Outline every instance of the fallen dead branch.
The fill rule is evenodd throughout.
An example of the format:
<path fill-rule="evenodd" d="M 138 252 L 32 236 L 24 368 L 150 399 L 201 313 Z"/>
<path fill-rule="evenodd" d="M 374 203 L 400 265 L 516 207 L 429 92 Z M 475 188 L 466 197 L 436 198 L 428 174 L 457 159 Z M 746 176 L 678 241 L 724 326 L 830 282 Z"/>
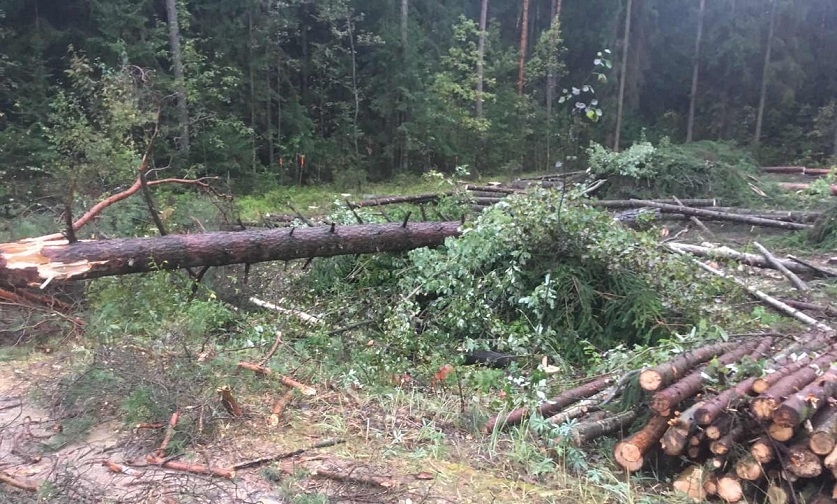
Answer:
<path fill-rule="evenodd" d="M 142 475 L 141 472 L 131 467 L 119 464 L 109 459 L 101 463 L 102 465 L 108 468 L 111 472 L 124 474 L 138 477 Z"/>
<path fill-rule="evenodd" d="M 180 413 L 176 411 L 172 415 L 168 424 L 168 427 L 164 437 L 159 447 L 155 452 L 155 456 L 158 458 L 161 458 L 165 456 L 165 452 L 172 437 L 179 419 Z"/>
<path fill-rule="evenodd" d="M 39 484 L 32 483 L 15 478 L 8 474 L 4 471 L 0 471 L 0 481 L 5 483 L 15 488 L 31 492 L 37 492 L 39 489 Z"/>
<path fill-rule="evenodd" d="M 296 450 L 249 460 L 237 463 L 232 466 L 232 469 L 236 471 L 247 468 L 258 466 L 267 463 L 297 456 L 311 450 L 329 447 L 345 443 L 345 439 L 326 439 L 315 444 L 307 448 L 303 448 Z"/>
<path fill-rule="evenodd" d="M 252 371 L 257 374 L 268 376 L 272 376 L 278 379 L 283 384 L 289 387 L 298 389 L 303 395 L 310 396 L 316 395 L 316 389 L 301 383 L 289 377 L 275 373 L 267 367 L 252 363 L 246 362 L 239 362 L 238 367 Z"/>
<path fill-rule="evenodd" d="M 296 388 L 290 388 L 274 404 L 267 423 L 272 426 L 277 426 L 282 415 L 286 407 L 293 398 L 297 390 Z"/>
<path fill-rule="evenodd" d="M 250 297 L 249 301 L 258 306 L 279 313 L 290 315 L 309 325 L 323 325 L 324 323 L 322 319 L 299 310 L 286 308 L 260 299 L 255 297 Z"/>
<path fill-rule="evenodd" d="M 752 225 L 768 227 L 774 227 L 791 230 L 808 229 L 812 227 L 810 224 L 782 221 L 753 216 L 736 214 L 725 212 L 666 204 L 648 200 L 634 200 L 638 205 L 656 208 L 674 213 L 680 213 L 700 217 L 705 217 Z"/>
<path fill-rule="evenodd" d="M 198 464 L 190 464 L 173 460 L 167 460 L 151 454 L 146 457 L 148 464 L 156 465 L 165 468 L 189 473 L 209 475 L 229 479 L 235 478 L 235 471 L 230 469 L 214 468 Z"/>
<path fill-rule="evenodd" d="M 758 242 L 754 241 L 753 244 L 773 267 L 779 271 L 799 290 L 803 292 L 808 291 L 809 287 L 796 275 L 792 272 L 765 247 Z"/>
<path fill-rule="evenodd" d="M 398 486 L 399 482 L 390 478 L 376 475 L 366 474 L 365 475 L 357 474 L 352 470 L 347 473 L 343 473 L 327 469 L 318 468 L 311 473 L 312 476 L 320 477 L 346 483 L 358 484 L 377 487 L 388 489 Z"/>
<path fill-rule="evenodd" d="M 582 385 L 566 391 L 541 405 L 538 409 L 539 414 L 544 417 L 550 417 L 562 409 L 579 401 L 589 397 L 603 390 L 613 382 L 611 376 L 603 376 Z M 483 432 L 488 433 L 492 432 L 497 428 L 501 429 L 509 426 L 518 425 L 532 414 L 532 411 L 526 408 L 518 408 L 505 415 L 498 415 L 490 419 L 483 428 Z"/>
<path fill-rule="evenodd" d="M 823 323 L 805 314 L 753 287 L 748 285 L 743 281 L 736 277 L 723 272 L 694 259 L 690 257 L 694 263 L 706 271 L 720 277 L 731 281 L 748 291 L 752 295 L 774 308 L 806 324 L 810 325 L 827 332 L 834 332 L 834 329 Z M 673 247 L 669 247 L 670 250 L 685 255 L 685 253 Z"/>
<path fill-rule="evenodd" d="M 726 246 L 714 247 L 703 245 L 696 245 L 678 242 L 668 242 L 666 246 L 700 257 L 704 257 L 719 260 L 730 260 L 756 267 L 765 268 L 776 268 L 770 262 L 761 255 L 739 252 Z M 816 274 L 818 271 L 812 267 L 790 260 L 786 260 L 776 259 L 782 266 L 793 272 L 800 273 Z"/>

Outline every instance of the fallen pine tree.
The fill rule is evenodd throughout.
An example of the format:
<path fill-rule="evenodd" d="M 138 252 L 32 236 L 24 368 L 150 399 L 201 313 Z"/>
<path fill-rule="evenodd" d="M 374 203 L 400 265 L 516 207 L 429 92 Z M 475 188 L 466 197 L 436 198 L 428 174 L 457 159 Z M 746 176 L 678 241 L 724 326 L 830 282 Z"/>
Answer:
<path fill-rule="evenodd" d="M 266 261 L 401 251 L 443 244 L 445 239 L 459 234 L 460 222 L 404 222 L 388 224 L 372 224 L 302 228 L 284 228 L 162 236 L 158 237 L 79 241 L 71 243 L 64 239 L 48 239 L 38 238 L 0 244 L 0 285 L 8 288 L 44 286 L 51 282 L 78 280 L 159 270 L 171 270 L 191 267 L 257 263 Z"/>

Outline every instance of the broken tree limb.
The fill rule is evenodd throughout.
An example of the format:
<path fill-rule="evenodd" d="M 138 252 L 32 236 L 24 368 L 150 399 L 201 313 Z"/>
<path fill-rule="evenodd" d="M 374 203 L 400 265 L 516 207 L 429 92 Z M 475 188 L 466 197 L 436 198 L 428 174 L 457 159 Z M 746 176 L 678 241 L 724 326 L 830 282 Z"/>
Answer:
<path fill-rule="evenodd" d="M 801 223 L 782 221 L 746 215 L 742 215 L 718 211 L 658 203 L 650 200 L 633 200 L 642 206 L 646 206 L 656 208 L 674 213 L 679 213 L 701 217 L 705 217 L 752 225 L 768 227 L 774 227 L 791 230 L 808 229 L 813 226 Z"/>
<path fill-rule="evenodd" d="M 316 395 L 316 389 L 303 384 L 289 377 L 275 373 L 269 368 L 256 364 L 248 362 L 239 362 L 238 367 L 252 371 L 257 374 L 276 377 L 281 383 L 289 387 L 298 389 L 303 395 L 310 396 Z"/>
<path fill-rule="evenodd" d="M 258 306 L 279 313 L 290 315 L 309 325 L 323 325 L 324 323 L 322 319 L 299 310 L 285 308 L 276 304 L 265 301 L 255 297 L 250 297 L 249 301 Z"/>
<path fill-rule="evenodd" d="M 730 343 L 716 343 L 716 344 L 705 346 L 685 353 L 679 357 L 666 363 L 641 371 L 639 377 L 639 383 L 642 389 L 649 391 L 655 391 L 662 387 L 667 386 L 676 379 L 682 376 L 688 371 L 701 363 L 711 359 L 716 356 L 724 353 L 734 346 Z"/>
<path fill-rule="evenodd" d="M 806 261 L 792 255 L 787 255 L 788 259 L 794 262 L 804 265 L 813 270 L 818 271 L 821 275 L 827 277 L 837 277 L 837 272 L 824 267 L 818 266 Z"/>
<path fill-rule="evenodd" d="M 171 460 L 163 459 L 149 453 L 147 457 L 147 463 L 169 469 L 197 474 L 204 474 L 229 479 L 233 479 L 235 475 L 235 470 L 219 468 L 213 468 L 198 464 L 192 464 Z"/>
<path fill-rule="evenodd" d="M 540 405 L 538 409 L 539 414 L 544 417 L 550 417 L 564 408 L 581 400 L 589 397 L 603 390 L 613 382 L 612 376 L 606 375 L 593 380 L 582 385 L 566 391 Z M 526 408 L 518 408 L 505 415 L 498 415 L 489 419 L 483 429 L 483 433 L 491 433 L 497 428 L 501 428 L 520 424 L 523 420 L 531 415 L 532 411 Z"/>
<path fill-rule="evenodd" d="M 0 244 L 0 286 L 22 287 L 29 286 L 44 286 L 52 281 L 67 281 L 161 270 L 170 270 L 198 266 L 215 266 L 317 257 L 401 251 L 444 244 L 445 238 L 459 235 L 460 221 L 448 222 L 411 223 L 404 227 L 401 223 L 355 225 L 294 229 L 281 228 L 232 232 L 219 232 L 144 238 L 130 238 L 107 240 L 81 241 L 71 244 L 65 240 L 37 238 L 15 242 Z"/>
<path fill-rule="evenodd" d="M 749 292 L 753 296 L 763 301 L 772 307 L 806 324 L 811 325 L 821 330 L 828 332 L 834 332 L 835 330 L 829 326 L 799 311 L 757 289 L 747 284 L 738 278 L 711 267 L 691 257 L 693 262 L 706 271 L 718 276 L 732 281 Z M 669 247 L 669 249 L 681 254 L 686 254 L 683 252 Z"/>
<path fill-rule="evenodd" d="M 692 255 L 713 259 L 730 260 L 756 267 L 765 268 L 776 268 L 770 262 L 760 255 L 739 252 L 726 246 L 716 247 L 712 247 L 676 242 L 668 242 L 667 246 Z M 798 273 L 816 273 L 817 270 L 790 260 L 783 260 L 777 259 L 784 267 L 791 271 Z"/>
<path fill-rule="evenodd" d="M 449 196 L 453 196 L 456 192 L 451 191 L 442 193 L 431 193 L 402 196 L 389 196 L 369 199 L 352 203 L 352 207 L 359 208 L 389 205 L 407 203 L 425 203 L 436 200 L 442 197 Z"/>
<path fill-rule="evenodd" d="M 118 193 L 111 195 L 93 206 L 83 215 L 72 224 L 72 230 L 77 231 L 94 219 L 106 208 L 133 195 L 141 190 L 143 184 L 139 176 L 134 183 L 128 188 Z M 208 177 L 197 179 L 184 179 L 168 178 L 148 181 L 146 185 L 151 186 L 165 184 L 171 184 L 194 185 L 201 188 L 218 194 L 206 181 L 218 178 L 216 177 Z M 64 236 L 60 233 L 53 234 L 39 237 L 39 239 L 48 241 L 55 240 L 61 240 Z"/>
<path fill-rule="evenodd" d="M 658 443 L 668 426 L 668 416 L 656 415 L 650 419 L 646 425 L 640 430 L 628 438 L 617 443 L 614 449 L 614 456 L 617 463 L 627 471 L 634 472 L 642 468 L 644 461 L 644 457 L 653 446 Z"/>
<path fill-rule="evenodd" d="M 837 316 L 837 309 L 831 306 L 824 306 L 801 301 L 789 299 L 782 299 L 781 301 L 795 308 L 800 310 L 815 311 L 832 317 Z"/>
<path fill-rule="evenodd" d="M 249 460 L 237 463 L 232 466 L 232 469 L 236 471 L 247 468 L 258 466 L 267 463 L 297 456 L 314 449 L 329 447 L 347 442 L 343 439 L 326 439 L 312 446 L 292 451 Z"/>
<path fill-rule="evenodd" d="M 809 290 L 808 286 L 796 275 L 791 271 L 766 248 L 758 242 L 753 241 L 753 244 L 773 267 L 779 271 L 799 290 L 804 292 Z"/>
<path fill-rule="evenodd" d="M 713 235 L 712 231 L 705 225 L 704 226 L 703 222 L 697 217 L 693 215 L 688 217 L 690 221 L 694 224 L 700 229 L 706 233 L 711 236 Z M 678 206 L 683 207 L 687 206 L 678 198 L 673 196 L 672 198 L 676 202 Z"/>
<path fill-rule="evenodd" d="M 15 488 L 31 492 L 37 492 L 39 489 L 39 485 L 21 480 L 14 477 L 8 474 L 4 471 L 0 471 L 0 481 L 9 485 Z"/>

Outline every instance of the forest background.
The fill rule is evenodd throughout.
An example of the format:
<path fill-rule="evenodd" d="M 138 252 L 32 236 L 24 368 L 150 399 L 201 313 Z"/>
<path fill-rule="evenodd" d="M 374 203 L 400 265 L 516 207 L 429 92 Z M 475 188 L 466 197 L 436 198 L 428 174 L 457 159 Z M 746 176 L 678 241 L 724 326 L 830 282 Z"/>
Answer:
<path fill-rule="evenodd" d="M 825 164 L 837 151 L 837 5 L 833 0 L 402 0 L 284 0 L 164 0 L 2 0 L 0 8 L 0 175 L 6 180 L 70 179 L 86 192 L 110 189 L 131 179 L 153 136 L 152 169 L 166 168 L 166 176 L 222 176 L 240 193 L 257 192 L 280 185 L 331 182 L 343 189 L 360 188 L 364 183 L 431 171 L 453 173 L 458 166 L 477 174 L 547 171 L 556 165 L 581 168 L 591 140 L 617 150 L 636 142 L 724 140 L 751 148 L 761 164 Z M 7 184 L 0 197 L 16 196 Z"/>

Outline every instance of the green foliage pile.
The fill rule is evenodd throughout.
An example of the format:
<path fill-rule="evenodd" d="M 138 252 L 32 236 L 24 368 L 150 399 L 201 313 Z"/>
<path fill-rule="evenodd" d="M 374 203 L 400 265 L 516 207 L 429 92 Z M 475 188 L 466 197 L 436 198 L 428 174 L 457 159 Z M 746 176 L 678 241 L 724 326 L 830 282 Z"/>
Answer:
<path fill-rule="evenodd" d="M 741 204 L 752 200 L 753 193 L 748 186 L 747 175 L 757 175 L 757 164 L 750 154 L 727 143 L 704 141 L 678 146 L 664 139 L 657 147 L 646 141 L 640 142 L 621 152 L 617 153 L 593 142 L 588 150 L 590 171 L 595 175 L 608 178 L 608 182 L 602 191 L 602 196 L 609 198 L 649 198 L 674 196 L 684 198 L 716 197 L 729 204 Z"/>
<path fill-rule="evenodd" d="M 700 302 L 715 294 L 717 285 L 700 277 L 691 265 L 660 250 L 653 237 L 627 230 L 606 214 L 577 202 L 569 204 L 559 192 L 543 191 L 507 199 L 481 215 L 474 223 L 468 223 L 461 237 L 449 240 L 444 248 L 411 251 L 384 322 L 386 343 L 380 348 L 382 360 L 399 356 L 424 358 L 459 349 L 469 350 L 488 347 L 521 355 L 543 352 L 566 361 L 581 362 L 617 345 L 650 344 L 680 327 L 694 325 L 705 311 Z"/>

